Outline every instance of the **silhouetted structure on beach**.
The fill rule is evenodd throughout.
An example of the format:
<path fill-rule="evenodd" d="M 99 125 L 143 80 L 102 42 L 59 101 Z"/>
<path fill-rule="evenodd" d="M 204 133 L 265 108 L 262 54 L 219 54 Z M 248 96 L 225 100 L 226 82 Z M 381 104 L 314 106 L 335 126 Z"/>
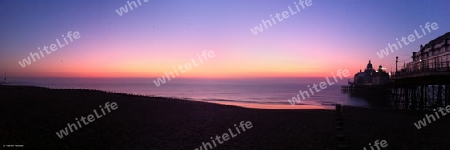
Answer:
<path fill-rule="evenodd" d="M 419 52 L 413 52 L 412 58 L 412 62 L 406 63 L 400 71 L 396 71 L 391 75 L 384 72 L 382 76 L 379 79 L 371 77 L 375 72 L 371 70 L 371 63 L 368 64 L 366 70 L 355 75 L 354 83 L 349 82 L 349 86 L 342 86 L 342 92 L 346 93 L 350 93 L 355 96 L 378 97 L 386 93 L 389 97 L 383 99 L 385 100 L 389 100 L 394 109 L 424 110 L 431 110 L 435 108 L 442 107 L 450 104 L 450 32 L 449 32 L 431 41 L 424 46 L 421 45 Z M 396 67 L 397 69 L 398 58 L 396 56 Z M 387 83 L 385 79 L 386 74 L 388 78 Z M 382 71 L 380 68 L 378 72 Z"/>
<path fill-rule="evenodd" d="M 421 44 L 420 51 L 416 52 L 413 52 L 412 58 L 412 62 L 408 62 L 404 69 L 401 73 L 410 73 L 408 74 L 420 72 L 437 71 L 449 71 L 450 53 L 449 42 L 450 44 L 450 32 L 449 32 L 431 41 L 423 47 Z"/>
<path fill-rule="evenodd" d="M 372 97 L 383 98 L 385 97 L 387 92 L 385 86 L 388 84 L 389 80 L 389 74 L 383 69 L 381 65 L 379 66 L 378 70 L 373 69 L 373 67 L 370 60 L 369 61 L 364 71 L 359 70 L 361 71 L 354 75 L 354 82 L 349 82 L 349 84 L 341 87 L 342 92 L 346 93 L 350 93 L 353 96 Z"/>
<path fill-rule="evenodd" d="M 373 69 L 372 65 L 370 59 L 368 64 L 366 68 L 363 73 L 360 69 L 360 72 L 355 74 L 354 78 L 354 82 L 349 84 L 362 85 L 384 85 L 388 83 L 389 79 L 389 74 L 383 69 L 381 65 L 379 66 L 378 70 Z"/>
<path fill-rule="evenodd" d="M 431 41 L 424 46 L 421 46 L 419 52 L 413 52 L 412 58 L 412 62 L 407 63 L 405 67 L 400 71 L 392 75 L 392 95 L 391 99 L 394 104 L 395 108 L 421 110 L 431 109 L 444 106 L 450 104 L 450 67 L 449 63 L 450 61 L 450 32 L 449 32 Z"/>

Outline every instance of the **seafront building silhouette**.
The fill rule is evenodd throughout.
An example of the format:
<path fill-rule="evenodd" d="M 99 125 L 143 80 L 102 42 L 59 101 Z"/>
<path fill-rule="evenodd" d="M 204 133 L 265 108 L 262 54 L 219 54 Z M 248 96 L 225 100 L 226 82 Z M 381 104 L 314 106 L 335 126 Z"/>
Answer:
<path fill-rule="evenodd" d="M 388 83 L 389 79 L 389 74 L 383 69 L 381 65 L 379 66 L 378 70 L 373 69 L 373 67 L 370 60 L 369 61 L 366 68 L 363 73 L 360 69 L 360 72 L 356 73 L 354 77 L 354 80 L 353 84 L 360 85 L 383 85 Z"/>
<path fill-rule="evenodd" d="M 404 71 L 409 72 L 432 71 L 448 71 L 449 67 L 450 57 L 450 32 L 447 32 L 447 33 L 431 41 L 424 46 L 421 45 L 420 50 L 417 52 L 413 52 L 412 58 L 412 62 L 407 63 Z"/>

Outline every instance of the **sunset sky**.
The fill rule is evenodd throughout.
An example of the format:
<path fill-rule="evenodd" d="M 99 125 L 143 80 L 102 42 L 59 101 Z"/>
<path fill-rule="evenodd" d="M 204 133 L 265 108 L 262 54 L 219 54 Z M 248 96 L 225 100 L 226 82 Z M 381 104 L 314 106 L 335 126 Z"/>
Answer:
<path fill-rule="evenodd" d="M 328 76 L 340 69 L 349 69 L 352 75 L 364 67 L 370 58 L 375 67 L 381 64 L 389 70 L 395 70 L 395 56 L 399 56 L 401 61 L 410 61 L 412 51 L 418 51 L 421 44 L 426 44 L 431 40 L 450 31 L 450 8 L 447 0 L 423 1 L 394 1 L 388 0 L 372 1 L 350 0 L 339 1 L 325 0 L 312 0 L 312 5 L 256 35 L 249 30 L 260 24 L 262 20 L 269 20 L 271 15 L 285 11 L 289 11 L 288 6 L 295 7 L 294 0 L 213 0 L 194 0 L 190 1 L 174 0 L 150 0 L 137 7 L 121 16 L 115 10 L 128 4 L 126 0 L 65 0 L 61 1 L 3 0 L 0 4 L 0 71 L 6 70 L 9 76 L 23 77 L 161 77 L 165 71 L 173 71 L 172 66 L 184 65 L 189 62 L 204 50 L 215 52 L 215 57 L 180 75 L 179 77 L 235 78 L 244 77 L 317 77 Z M 380 59 L 376 54 L 390 43 L 396 43 L 395 39 L 412 34 L 427 22 L 437 22 L 439 28 L 384 58 Z M 65 46 L 45 56 L 23 68 L 18 62 L 30 56 L 30 52 L 39 53 L 38 47 L 42 48 L 56 43 L 56 39 L 63 41 L 62 35 L 66 36 L 68 31 L 78 31 L 81 37 L 69 43 Z"/>

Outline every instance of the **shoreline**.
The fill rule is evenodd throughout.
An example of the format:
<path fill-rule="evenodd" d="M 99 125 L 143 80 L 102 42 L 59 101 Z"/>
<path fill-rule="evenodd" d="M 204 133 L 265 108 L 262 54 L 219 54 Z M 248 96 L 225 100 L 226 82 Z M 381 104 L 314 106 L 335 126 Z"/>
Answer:
<path fill-rule="evenodd" d="M 122 94 L 134 96 L 138 96 L 154 98 L 158 98 L 172 100 L 187 100 L 197 102 L 203 102 L 207 103 L 223 105 L 228 106 L 234 106 L 244 108 L 257 109 L 261 109 L 284 110 L 291 110 L 312 109 L 333 110 L 334 108 L 334 104 L 320 105 L 298 104 L 294 105 L 284 104 L 266 104 L 243 102 L 233 102 L 217 101 L 213 100 L 209 101 L 204 101 L 192 98 L 186 97 L 167 96 L 149 95 L 138 94 L 128 93 L 124 93 L 97 89 L 75 88 L 53 88 L 41 86 L 29 85 L 16 85 L 0 84 L 1 87 L 2 85 L 7 86 L 32 87 L 39 88 L 43 88 L 53 90 L 83 90 L 96 91 L 109 93 L 116 94 Z"/>
<path fill-rule="evenodd" d="M 22 147 L 56 149 L 193 149 L 198 148 L 200 143 L 210 141 L 210 137 L 222 134 L 235 124 L 244 120 L 252 122 L 252 129 L 214 148 L 215 149 L 335 149 L 337 144 L 335 137 L 337 133 L 336 128 L 337 123 L 334 110 L 311 109 L 295 110 L 253 109 L 195 101 L 138 96 L 129 94 L 111 93 L 96 90 L 70 89 L 53 89 L 25 86 L 10 86 L 0 85 L 0 145 L 24 145 Z M 390 149 L 445 149 L 449 132 L 447 128 L 450 124 L 450 118 L 446 116 L 419 130 L 412 124 L 424 118 L 424 114 L 404 113 L 390 110 L 344 107 L 344 121 L 343 132 L 346 137 L 346 143 L 352 149 L 359 149 L 378 139 L 388 140 Z M 108 101 L 117 103 L 121 108 L 79 129 L 68 136 L 60 139 L 55 133 L 73 122 L 74 118 L 91 113 L 93 109 L 97 109 Z"/>

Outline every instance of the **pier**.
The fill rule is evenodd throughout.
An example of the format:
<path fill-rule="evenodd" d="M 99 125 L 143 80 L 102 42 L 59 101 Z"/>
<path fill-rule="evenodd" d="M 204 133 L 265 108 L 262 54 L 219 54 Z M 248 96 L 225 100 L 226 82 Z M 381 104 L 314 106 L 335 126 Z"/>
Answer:
<path fill-rule="evenodd" d="M 355 78 L 355 83 L 354 83 L 349 82 L 349 85 L 340 87 L 343 93 L 350 93 L 350 95 L 357 96 L 371 97 L 371 95 L 386 95 L 389 102 L 394 109 L 417 110 L 432 110 L 439 107 L 443 107 L 450 104 L 450 32 L 447 33 L 431 41 L 427 44 L 423 46 L 421 44 L 419 51 L 412 54 L 412 61 L 404 64 L 403 68 L 400 70 L 397 69 L 398 61 L 398 57 L 396 57 L 396 68 L 395 72 L 391 73 L 387 83 L 379 84 L 372 84 L 372 78 L 369 85 L 366 78 L 363 83 L 356 83 L 358 79 L 358 74 L 361 74 L 365 72 L 356 73 Z M 368 69 L 371 71 L 372 67 L 369 60 Z M 382 71 L 380 66 L 378 72 Z"/>
<path fill-rule="evenodd" d="M 429 110 L 446 105 L 450 105 L 450 44 L 450 32 L 449 32 L 431 41 L 423 47 L 421 44 L 419 52 L 413 52 L 412 61 L 405 64 L 403 69 L 394 73 L 390 78 L 391 101 L 392 101 L 394 108 L 399 109 L 424 110 Z M 398 64 L 398 56 L 396 62 Z"/>
<path fill-rule="evenodd" d="M 393 105 L 395 109 L 427 110 L 433 109 L 439 107 L 445 106 L 450 104 L 450 70 L 449 61 L 442 64 L 446 64 L 445 66 L 437 67 L 430 68 L 426 67 L 420 70 L 408 71 L 403 72 L 399 72 L 391 76 L 391 83 L 390 88 L 391 92 L 390 98 Z"/>
<path fill-rule="evenodd" d="M 348 93 L 353 96 L 372 97 L 380 97 L 387 98 L 388 101 L 394 109 L 419 110 L 431 110 L 435 108 L 442 107 L 450 104 L 450 61 L 445 62 L 442 67 L 436 68 L 424 68 L 420 70 L 414 70 L 406 71 L 407 69 L 402 70 L 404 71 L 391 74 L 388 85 L 360 85 L 350 84 L 341 87 L 341 93 Z"/>

